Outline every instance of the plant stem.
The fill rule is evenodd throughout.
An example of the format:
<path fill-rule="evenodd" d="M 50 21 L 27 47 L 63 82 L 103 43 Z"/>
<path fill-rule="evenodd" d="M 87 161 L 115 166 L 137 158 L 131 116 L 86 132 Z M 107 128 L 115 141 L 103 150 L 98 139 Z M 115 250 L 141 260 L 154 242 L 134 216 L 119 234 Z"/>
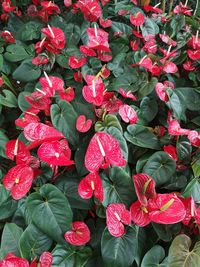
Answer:
<path fill-rule="evenodd" d="M 195 16 L 199 6 L 199 0 L 197 0 L 196 3 L 195 11 L 194 12 L 193 16 Z"/>
<path fill-rule="evenodd" d="M 162 8 L 164 14 L 165 12 L 166 4 L 166 0 L 162 0 Z"/>
<path fill-rule="evenodd" d="M 169 9 L 168 15 L 169 14 L 170 14 L 172 10 L 174 2 L 173 0 L 170 0 Z"/>

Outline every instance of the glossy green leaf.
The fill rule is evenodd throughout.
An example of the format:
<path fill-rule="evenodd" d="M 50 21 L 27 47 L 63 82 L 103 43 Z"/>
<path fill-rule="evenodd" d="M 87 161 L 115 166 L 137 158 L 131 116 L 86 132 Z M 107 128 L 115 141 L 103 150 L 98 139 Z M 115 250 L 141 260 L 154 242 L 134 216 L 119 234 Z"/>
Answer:
<path fill-rule="evenodd" d="M 17 80 L 24 82 L 28 82 L 33 81 L 39 78 L 41 74 L 41 69 L 38 67 L 32 64 L 31 60 L 27 59 L 29 60 L 24 60 L 17 68 L 12 74 L 14 79 Z"/>
<path fill-rule="evenodd" d="M 168 267 L 167 259 L 165 260 L 164 261 L 165 255 L 165 251 L 162 246 L 157 245 L 153 247 L 152 247 L 145 255 L 142 261 L 141 267 Z"/>

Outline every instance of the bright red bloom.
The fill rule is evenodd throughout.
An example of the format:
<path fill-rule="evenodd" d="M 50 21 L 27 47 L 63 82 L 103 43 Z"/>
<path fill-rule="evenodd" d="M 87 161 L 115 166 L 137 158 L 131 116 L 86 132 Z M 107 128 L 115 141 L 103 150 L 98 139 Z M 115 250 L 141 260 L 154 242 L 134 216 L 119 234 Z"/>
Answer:
<path fill-rule="evenodd" d="M 181 128 L 179 123 L 178 121 L 174 119 L 174 120 L 171 121 L 167 124 L 169 124 L 168 129 L 168 133 L 171 135 L 177 136 L 184 135 L 188 135 L 190 131 L 191 130 Z"/>
<path fill-rule="evenodd" d="M 194 65 L 193 67 L 193 62 L 188 60 L 184 62 L 182 66 L 183 66 L 183 68 L 187 71 L 194 71 L 195 69 Z"/>
<path fill-rule="evenodd" d="M 131 100 L 136 101 L 137 100 L 135 95 L 130 91 L 126 92 L 122 87 L 121 89 L 120 87 L 119 92 L 124 98 L 133 99 Z"/>
<path fill-rule="evenodd" d="M 41 29 L 42 33 L 46 35 L 47 39 L 55 49 L 63 49 L 65 47 L 66 39 L 63 31 L 59 28 L 51 26 L 50 26 L 46 28 Z M 49 47 L 48 42 L 47 44 L 45 40 L 44 45 L 46 47 L 47 51 Z"/>
<path fill-rule="evenodd" d="M 70 160 L 71 156 L 71 151 L 68 145 L 68 144 L 67 140 L 64 139 L 60 141 L 43 142 L 41 146 L 39 148 L 37 153 L 39 158 L 43 161 L 51 165 L 58 166 L 69 166 L 74 164 L 74 160 Z"/>
<path fill-rule="evenodd" d="M 3 11 L 9 13 L 15 11 L 16 7 L 17 6 L 11 6 L 12 4 L 11 0 L 4 0 L 2 4 L 2 7 Z"/>
<path fill-rule="evenodd" d="M 9 170 L 8 172 L 3 178 L 2 182 L 4 186 L 7 190 L 11 191 L 11 196 L 12 194 L 13 199 L 18 200 L 22 198 L 27 194 L 31 187 L 33 180 L 34 176 L 32 168 L 31 168 L 26 165 L 22 164 L 18 165 L 17 165 Z"/>
<path fill-rule="evenodd" d="M 137 225 L 141 227 L 143 227 L 149 224 L 151 221 L 149 217 L 148 211 L 146 207 L 141 204 L 139 200 L 138 200 L 131 205 L 130 210 L 131 216 L 131 220 Z"/>
<path fill-rule="evenodd" d="M 40 257 L 39 261 L 40 265 L 40 267 L 51 267 L 53 259 L 52 254 L 49 252 L 43 252 L 41 256 Z"/>
<path fill-rule="evenodd" d="M 69 102 L 70 102 L 74 99 L 75 95 L 74 89 L 73 87 L 69 87 L 65 89 L 64 89 L 63 93 L 61 90 L 59 93 L 59 95 L 61 99 L 66 101 Z"/>
<path fill-rule="evenodd" d="M 29 263 L 26 259 L 20 258 L 16 256 L 12 253 L 8 253 L 6 257 L 4 258 L 6 259 L 1 260 L 0 263 L 0 267 L 29 267 Z"/>
<path fill-rule="evenodd" d="M 79 71 L 77 72 L 75 72 L 74 75 L 74 80 L 77 82 L 82 82 L 83 81 L 83 77 L 81 72 Z"/>
<path fill-rule="evenodd" d="M 155 89 L 158 96 L 162 101 L 167 102 L 169 101 L 169 98 L 167 94 L 166 90 L 169 88 L 173 90 L 174 88 L 174 84 L 172 82 L 166 81 L 163 83 L 157 83 Z"/>
<path fill-rule="evenodd" d="M 34 108 L 40 110 L 48 110 L 50 107 L 51 102 L 50 98 L 45 95 L 45 92 L 37 91 L 35 93 L 34 91 L 31 95 L 27 96 L 24 97 L 27 102 Z"/>
<path fill-rule="evenodd" d="M 46 97 L 53 97 L 55 93 L 55 91 L 63 92 L 64 90 L 64 83 L 62 79 L 58 77 L 50 76 L 47 75 L 45 71 L 45 77 L 41 77 L 39 80 L 40 83 L 42 87 L 40 91 L 38 92 L 41 92 L 42 91 Z"/>
<path fill-rule="evenodd" d="M 42 123 L 29 123 L 24 129 L 24 135 L 26 139 L 34 143 L 31 145 L 32 148 L 44 142 L 53 141 L 60 140 L 58 139 L 64 138 L 64 135 L 60 132 L 52 127 L 46 125 Z M 29 147 L 30 150 L 30 145 Z"/>
<path fill-rule="evenodd" d="M 145 19 L 144 15 L 140 12 L 135 13 L 133 16 L 131 13 L 130 18 L 130 22 L 135 26 L 142 26 L 140 25 L 144 24 Z"/>
<path fill-rule="evenodd" d="M 197 31 L 196 35 L 192 35 L 192 36 L 187 43 L 188 47 L 189 47 L 195 50 L 200 49 L 200 37 L 198 37 L 199 32 Z"/>
<path fill-rule="evenodd" d="M 96 56 L 96 53 L 93 49 L 83 45 L 81 45 L 80 48 L 79 47 L 81 53 L 86 56 Z"/>
<path fill-rule="evenodd" d="M 119 109 L 123 104 L 123 102 L 115 96 L 114 92 L 105 92 L 103 96 L 103 101 L 101 107 L 101 108 L 105 110 L 109 113 L 114 113 L 119 111 Z"/>
<path fill-rule="evenodd" d="M 178 69 L 175 63 L 171 62 L 168 62 L 164 64 L 163 71 L 167 73 L 175 73 L 179 70 Z"/>
<path fill-rule="evenodd" d="M 15 120 L 15 125 L 22 128 L 26 127 L 29 123 L 36 122 L 36 123 L 40 121 L 39 117 L 37 116 L 33 110 L 35 109 L 31 108 L 29 109 L 25 112 L 24 113 L 22 116 Z"/>
<path fill-rule="evenodd" d="M 111 204 L 107 207 L 106 212 L 106 222 L 108 229 L 109 233 L 113 236 L 118 237 L 122 236 L 125 232 L 124 225 L 129 225 L 131 222 L 131 216 L 129 211 L 127 210 L 125 205 L 120 203 L 121 204 Z"/>
<path fill-rule="evenodd" d="M 70 56 L 69 61 L 68 59 L 68 63 L 70 67 L 70 68 L 74 69 L 82 67 L 86 62 L 88 60 L 84 57 L 79 59 L 75 56 Z"/>
<path fill-rule="evenodd" d="M 104 28 L 107 28 L 111 26 L 112 24 L 112 20 L 106 19 L 105 20 L 102 18 L 100 18 L 99 21 L 100 25 Z"/>
<path fill-rule="evenodd" d="M 92 124 L 92 120 L 90 119 L 86 120 L 86 116 L 85 115 L 81 115 L 77 118 L 76 125 L 76 129 L 80 132 L 86 133 L 84 132 L 86 132 L 91 128 Z"/>
<path fill-rule="evenodd" d="M 104 197 L 104 192 L 101 179 L 98 173 L 89 173 L 86 177 L 82 179 L 80 183 L 79 182 L 78 191 L 79 195 L 84 199 L 90 199 L 93 195 L 101 202 L 103 201 Z"/>
<path fill-rule="evenodd" d="M 100 5 L 98 0 L 79 0 L 77 3 L 77 7 L 81 9 L 81 11 L 84 15 L 85 19 L 91 22 L 96 22 L 100 17 L 102 13 Z"/>
<path fill-rule="evenodd" d="M 182 221 L 183 224 L 185 225 L 189 225 L 190 222 L 192 218 L 195 218 L 197 214 L 197 211 L 195 202 L 192 196 L 191 197 L 184 199 L 186 198 L 179 197 L 180 201 L 181 200 L 185 207 L 186 213 L 185 217 Z"/>
<path fill-rule="evenodd" d="M 3 31 L 2 30 L 1 35 L 4 39 L 6 41 L 9 43 L 15 43 L 15 39 L 11 32 L 6 30 L 7 31 Z"/>
<path fill-rule="evenodd" d="M 38 12 L 38 16 L 40 16 L 41 17 L 43 21 L 47 23 L 49 18 L 49 15 L 56 14 L 60 14 L 60 8 L 55 4 L 51 1 L 41 1 L 41 3 L 42 9 Z"/>
<path fill-rule="evenodd" d="M 187 50 L 187 53 L 190 59 L 195 60 L 200 60 L 200 49 L 196 50 Z"/>
<path fill-rule="evenodd" d="M 110 71 L 107 67 L 106 69 L 106 66 L 104 65 L 101 70 L 101 77 L 104 78 L 104 79 L 109 77 L 110 75 Z M 105 94 L 104 93 L 104 95 L 105 95 Z"/>
<path fill-rule="evenodd" d="M 6 143 L 5 154 L 6 156 L 12 160 L 16 159 L 16 163 L 19 164 L 27 163 L 27 162 L 30 158 L 30 153 L 27 148 L 25 144 L 19 140 L 17 139 L 15 140 L 10 140 L 10 141 Z"/>
<path fill-rule="evenodd" d="M 143 50 L 147 53 L 150 53 L 155 54 L 157 51 L 157 47 L 156 40 L 154 39 L 150 39 L 150 40 L 146 42 L 142 49 Z"/>
<path fill-rule="evenodd" d="M 97 172 L 100 168 L 104 168 L 109 166 L 110 164 L 114 166 L 125 166 L 126 162 L 123 158 L 122 152 L 121 151 L 119 142 L 111 135 L 104 132 L 99 132 L 101 133 L 96 133 L 92 138 L 87 149 L 87 151 L 85 157 L 85 165 L 87 169 L 91 172 Z"/>
<path fill-rule="evenodd" d="M 134 51 L 138 51 L 139 46 L 139 42 L 136 40 L 132 41 L 131 40 L 130 45 L 132 50 Z"/>
<path fill-rule="evenodd" d="M 134 124 L 138 121 L 138 117 L 136 111 L 130 106 L 125 104 L 121 106 L 120 105 L 119 112 L 120 117 L 121 115 L 122 120 L 126 122 L 127 123 Z"/>
<path fill-rule="evenodd" d="M 84 245 L 89 242 L 90 238 L 90 231 L 88 227 L 84 222 L 77 221 L 72 223 L 72 230 L 66 232 L 64 236 L 66 241 L 72 245 L 79 246 L 80 246 Z"/>
<path fill-rule="evenodd" d="M 175 147 L 171 145 L 167 145 L 163 147 L 164 152 L 167 153 L 170 157 L 176 161 L 178 160 L 177 151 L 176 152 L 176 147 Z"/>
<path fill-rule="evenodd" d="M 68 7 L 72 6 L 72 0 L 64 0 L 64 4 L 67 8 Z"/>
<path fill-rule="evenodd" d="M 99 106 L 101 105 L 103 101 L 103 97 L 104 91 L 105 89 L 104 84 L 101 78 L 99 78 L 95 79 L 95 76 L 86 75 L 86 81 L 88 85 L 83 87 L 82 92 L 83 96 L 87 102 L 92 103 L 97 106 Z"/>
<path fill-rule="evenodd" d="M 192 16 L 191 9 L 190 10 L 187 6 L 183 5 L 180 1 L 180 4 L 175 7 L 173 11 L 175 14 L 183 14 L 188 16 Z"/>
<path fill-rule="evenodd" d="M 32 60 L 32 64 L 33 64 L 37 66 L 46 64 L 50 61 L 44 56 L 39 56 L 41 55 L 34 57 Z"/>
<path fill-rule="evenodd" d="M 148 5 L 144 5 L 143 7 L 144 11 L 149 12 L 159 13 L 163 13 L 163 10 L 159 8 Z"/>
<path fill-rule="evenodd" d="M 189 131 L 188 136 L 187 136 L 189 140 L 192 145 L 192 146 L 199 147 L 200 145 L 200 133 L 196 132 L 198 131 L 193 130 L 191 131 Z"/>
<path fill-rule="evenodd" d="M 108 33 L 103 30 L 99 28 L 88 28 L 87 31 L 88 36 L 89 40 L 88 43 L 88 47 L 94 49 L 103 51 L 108 52 L 110 52 L 111 51 L 109 47 L 108 38 Z"/>
<path fill-rule="evenodd" d="M 155 186 L 155 182 L 150 176 L 146 174 L 141 173 L 133 176 L 133 180 L 136 192 L 138 199 L 142 206 L 147 206 L 148 199 L 153 198 L 157 197 L 156 196 Z"/>
<path fill-rule="evenodd" d="M 161 224 L 172 224 L 177 223 L 181 221 L 185 218 L 186 212 L 185 208 L 183 204 L 179 199 L 178 197 L 173 194 L 157 194 L 156 198 L 148 200 L 148 206 L 147 208 L 149 212 L 149 218 L 154 222 Z"/>
<path fill-rule="evenodd" d="M 159 34 L 160 39 L 165 43 L 174 47 L 178 44 L 170 38 L 167 34 Z"/>

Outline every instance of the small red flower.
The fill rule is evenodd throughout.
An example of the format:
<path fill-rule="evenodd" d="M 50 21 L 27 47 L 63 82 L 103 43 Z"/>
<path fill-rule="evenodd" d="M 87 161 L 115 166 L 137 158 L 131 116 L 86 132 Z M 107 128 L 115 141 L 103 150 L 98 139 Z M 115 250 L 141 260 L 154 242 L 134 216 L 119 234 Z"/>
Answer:
<path fill-rule="evenodd" d="M 100 18 L 102 12 L 100 7 L 99 2 L 98 0 L 79 0 L 77 3 L 77 7 L 79 7 L 84 15 L 85 19 L 91 21 L 89 22 L 94 22 L 98 20 L 98 18 Z"/>
<path fill-rule="evenodd" d="M 63 92 L 64 90 L 64 83 L 62 79 L 58 77 L 50 76 L 47 75 L 46 72 L 44 72 L 45 76 L 40 78 L 39 81 L 42 87 L 40 91 L 40 92 L 42 91 L 45 95 L 47 97 L 53 97 L 55 93 L 55 91 Z"/>
<path fill-rule="evenodd" d="M 178 69 L 175 63 L 171 62 L 168 62 L 164 64 L 163 71 L 169 74 L 170 73 L 175 73 L 179 70 Z"/>
<path fill-rule="evenodd" d="M 67 8 L 68 7 L 72 6 L 72 0 L 64 0 L 64 4 Z"/>
<path fill-rule="evenodd" d="M 44 56 L 39 56 L 41 55 L 34 57 L 32 60 L 32 64 L 33 64 L 37 66 L 44 65 L 48 63 L 50 61 Z"/>
<path fill-rule="evenodd" d="M 51 102 L 50 98 L 47 97 L 44 92 L 38 91 L 34 92 L 31 95 L 27 96 L 24 97 L 27 102 L 34 108 L 40 110 L 48 110 L 50 107 Z"/>
<path fill-rule="evenodd" d="M 163 13 L 163 10 L 157 7 L 155 7 L 148 5 L 144 5 L 143 7 L 144 11 L 148 12 L 159 13 Z"/>
<path fill-rule="evenodd" d="M 138 51 L 139 46 L 139 42 L 136 40 L 132 41 L 131 40 L 130 45 L 132 50 L 134 51 Z"/>
<path fill-rule="evenodd" d="M 166 90 L 169 88 L 173 90 L 174 88 L 174 84 L 172 82 L 166 81 L 163 83 L 157 83 L 155 89 L 158 96 L 162 101 L 167 102 L 169 101 L 169 98 L 167 94 Z"/>
<path fill-rule="evenodd" d="M 29 124 L 30 123 L 36 122 L 34 123 L 36 123 L 40 121 L 39 116 L 38 118 L 37 113 L 40 111 L 33 108 L 31 108 L 24 112 L 24 113 L 21 117 L 15 120 L 15 125 L 19 127 L 23 128 Z M 36 111 L 38 112 L 35 112 Z"/>
<path fill-rule="evenodd" d="M 132 124 L 134 124 L 138 121 L 138 117 L 136 112 L 131 106 L 124 104 L 125 105 L 120 106 L 119 110 L 119 114 L 124 122 Z"/>
<path fill-rule="evenodd" d="M 84 57 L 79 59 L 75 56 L 70 56 L 70 57 L 68 61 L 68 65 L 69 63 L 70 68 L 74 69 L 82 67 L 86 62 L 86 58 Z"/>
<path fill-rule="evenodd" d="M 131 13 L 130 18 L 130 22 L 135 26 L 142 26 L 140 25 L 144 24 L 145 19 L 144 15 L 140 12 L 135 13 L 133 16 Z"/>
<path fill-rule="evenodd" d="M 186 212 L 185 208 L 182 202 L 178 198 L 178 197 L 173 194 L 157 194 L 156 198 L 148 200 L 148 206 L 147 208 L 149 212 L 149 218 L 154 222 L 161 224 L 172 224 L 177 223 L 181 221 L 185 218 Z"/>
<path fill-rule="evenodd" d="M 194 71 L 195 69 L 194 65 L 193 67 L 193 62 L 188 60 L 184 62 L 182 66 L 183 66 L 183 68 L 187 71 Z"/>
<path fill-rule="evenodd" d="M 7 174 L 4 176 L 2 181 L 4 186 L 7 190 L 11 191 L 11 196 L 12 194 L 13 199 L 18 200 L 22 198 L 27 194 L 31 187 L 33 180 L 34 176 L 32 168 L 31 168 L 26 165 L 22 164 L 18 165 L 17 165 L 9 170 Z"/>
<path fill-rule="evenodd" d="M 1 35 L 4 39 L 6 41 L 9 43 L 15 43 L 15 39 L 11 32 L 6 30 L 6 31 L 1 32 Z"/>
<path fill-rule="evenodd" d="M 107 21 L 105 18 L 105 20 L 102 18 L 100 18 L 99 21 L 100 25 L 104 28 L 107 28 L 111 26 L 112 24 L 112 20 L 107 19 Z"/>
<path fill-rule="evenodd" d="M 50 41 L 48 42 L 44 41 L 44 46 L 45 46 L 48 51 L 50 47 L 49 44 L 50 43 L 56 49 L 63 49 L 65 47 L 66 39 L 63 31 L 59 28 L 51 26 L 46 27 L 48 28 L 44 28 L 41 30 L 44 35 L 46 35 L 47 41 Z"/>
<path fill-rule="evenodd" d="M 114 113 L 119 111 L 120 106 L 124 105 L 123 104 L 123 102 L 119 99 L 116 97 L 114 92 L 105 92 L 103 96 L 103 101 L 101 107 L 101 108 L 105 110 L 109 113 Z"/>
<path fill-rule="evenodd" d="M 88 36 L 89 40 L 88 43 L 88 47 L 94 49 L 103 51 L 108 52 L 110 52 L 111 51 L 109 47 L 108 38 L 108 33 L 101 29 L 96 27 L 94 28 L 88 28 L 87 31 Z"/>
<path fill-rule="evenodd" d="M 174 47 L 178 44 L 170 38 L 167 34 L 159 34 L 160 39 L 165 43 Z"/>
<path fill-rule="evenodd" d="M 56 141 L 46 142 L 42 143 L 42 144 L 38 150 L 37 154 L 40 159 L 41 160 L 51 165 L 58 166 L 69 166 L 75 163 L 74 162 L 73 160 L 70 160 L 71 156 L 71 151 L 68 145 L 68 142 L 64 139 L 60 141 Z"/>
<path fill-rule="evenodd" d="M 78 188 L 78 192 L 80 196 L 84 199 L 90 199 L 93 195 L 101 202 L 103 201 L 104 197 L 104 193 L 101 179 L 98 173 L 90 173 L 84 178 L 83 178 L 79 184 Z"/>
<path fill-rule="evenodd" d="M 188 16 L 192 16 L 191 9 L 190 10 L 187 6 L 183 5 L 180 1 L 180 4 L 175 7 L 173 11 L 175 14 L 183 14 Z"/>
<path fill-rule="evenodd" d="M 171 145 L 167 145 L 163 147 L 164 152 L 166 152 L 170 157 L 176 161 L 178 160 L 177 151 L 176 152 L 176 147 L 175 147 Z"/>
<path fill-rule="evenodd" d="M 139 201 L 143 206 L 147 206 L 148 199 L 153 198 L 157 197 L 156 196 L 155 186 L 155 182 L 150 176 L 146 174 L 141 173 L 133 176 L 133 180 L 137 196 Z"/>
<path fill-rule="evenodd" d="M 195 61 L 196 60 L 200 60 L 200 49 L 196 50 L 187 50 L 187 55 L 188 53 L 189 58 Z"/>
<path fill-rule="evenodd" d="M 51 267 L 52 265 L 53 258 L 51 253 L 49 252 L 43 252 L 41 256 L 40 257 L 39 261 L 40 265 L 40 267 Z"/>
<path fill-rule="evenodd" d="M 198 131 L 193 130 L 191 132 L 190 130 L 188 135 L 189 136 L 187 136 L 190 142 L 193 146 L 198 147 L 200 146 L 200 133 L 196 132 Z"/>
<path fill-rule="evenodd" d="M 148 211 L 146 207 L 141 204 L 139 200 L 138 200 L 131 205 L 130 210 L 131 216 L 131 220 L 137 225 L 141 227 L 143 227 L 149 224 L 151 221 L 149 217 Z"/>
<path fill-rule="evenodd" d="M 20 258 L 16 256 L 12 253 L 8 253 L 6 257 L 4 258 L 6 259 L 1 260 L 0 263 L 0 267 L 29 267 L 29 263 L 26 259 Z"/>
<path fill-rule="evenodd" d="M 168 133 L 171 135 L 177 136 L 184 135 L 188 135 L 190 131 L 191 130 L 181 128 L 179 123 L 178 121 L 174 119 L 175 120 L 169 121 L 168 126 Z"/>
<path fill-rule="evenodd" d="M 79 47 L 81 53 L 87 57 L 88 56 L 94 56 L 95 58 L 96 54 L 96 53 L 93 49 L 83 45 L 81 45 L 80 48 Z"/>
<path fill-rule="evenodd" d="M 135 95 L 130 91 L 126 92 L 122 87 L 121 89 L 120 87 L 119 92 L 124 98 L 133 99 L 131 100 L 136 101 L 137 100 Z"/>
<path fill-rule="evenodd" d="M 91 172 L 97 172 L 100 168 L 104 168 L 109 166 L 110 164 L 114 166 L 123 166 L 127 163 L 126 162 L 123 158 L 122 152 L 121 151 L 119 142 L 111 135 L 104 132 L 99 132 L 101 133 L 96 133 L 92 138 L 89 144 L 85 157 L 85 165 L 87 169 Z"/>
<path fill-rule="evenodd" d="M 74 99 L 75 95 L 74 89 L 73 87 L 69 87 L 65 89 L 64 89 L 63 93 L 61 90 L 59 93 L 59 95 L 61 99 L 66 101 L 69 102 L 70 102 Z"/>
<path fill-rule="evenodd" d="M 195 202 L 192 196 L 191 197 L 184 199 L 186 198 L 179 197 L 179 198 L 182 202 L 184 205 L 186 212 L 185 218 L 182 221 L 183 224 L 185 225 L 189 225 L 190 222 L 193 217 L 194 219 L 197 215 L 197 211 Z"/>
<path fill-rule="evenodd" d="M 84 133 L 88 131 L 91 128 L 92 124 L 92 120 L 90 119 L 86 120 L 86 116 L 85 115 L 81 115 L 77 118 L 76 125 L 76 129 L 80 132 Z"/>
<path fill-rule="evenodd" d="M 123 235 L 125 233 L 124 224 L 127 225 L 131 223 L 131 217 L 130 212 L 126 209 L 125 205 L 120 203 L 121 204 L 111 204 L 107 207 L 106 212 L 106 222 L 108 229 L 108 230 L 112 236 L 119 237 Z"/>
<path fill-rule="evenodd" d="M 66 241 L 72 245 L 79 246 L 80 246 L 84 245 L 89 242 L 90 238 L 90 231 L 88 227 L 84 222 L 77 221 L 72 223 L 72 230 L 66 232 L 64 236 Z"/>

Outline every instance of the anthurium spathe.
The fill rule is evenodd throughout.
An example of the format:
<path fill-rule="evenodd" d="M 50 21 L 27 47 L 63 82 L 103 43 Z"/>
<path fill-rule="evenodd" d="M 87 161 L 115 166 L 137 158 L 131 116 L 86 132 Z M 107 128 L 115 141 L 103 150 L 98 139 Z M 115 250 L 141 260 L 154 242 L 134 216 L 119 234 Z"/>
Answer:
<path fill-rule="evenodd" d="M 146 207 L 141 204 L 139 200 L 138 200 L 132 204 L 130 208 L 131 220 L 137 225 L 141 227 L 144 227 L 148 225 L 151 221 L 149 217 L 148 211 Z"/>
<path fill-rule="evenodd" d="M 91 22 L 93 21 L 97 21 L 97 20 L 101 15 L 102 11 L 101 10 L 101 6 L 100 8 L 99 1 L 97 0 L 79 0 L 77 3 L 77 8 L 78 6 L 84 15 L 85 19 Z"/>
<path fill-rule="evenodd" d="M 172 145 L 167 145 L 163 147 L 164 152 L 166 152 L 170 157 L 176 161 L 178 160 L 178 157 L 176 147 L 175 147 Z"/>
<path fill-rule="evenodd" d="M 155 181 L 148 175 L 143 173 L 138 173 L 140 174 L 136 174 L 133 176 L 133 180 L 137 196 L 139 201 L 143 206 L 147 206 L 148 199 L 152 198 L 152 199 L 156 197 L 155 185 Z"/>
<path fill-rule="evenodd" d="M 188 135 L 190 131 L 191 130 L 181 128 L 181 127 L 178 121 L 174 119 L 175 120 L 171 120 L 169 123 L 168 129 L 168 133 L 171 135 L 177 136 L 184 135 Z"/>
<path fill-rule="evenodd" d="M 89 242 L 90 238 L 90 231 L 87 225 L 83 222 L 79 221 L 76 221 L 72 223 L 72 230 L 67 231 L 64 236 L 66 241 L 72 245 L 76 246 L 80 246 L 84 245 Z"/>
<path fill-rule="evenodd" d="M 124 98 L 128 98 L 133 100 L 134 102 L 136 100 L 136 96 L 130 91 L 126 92 L 122 87 L 121 89 L 120 87 L 119 92 Z"/>
<path fill-rule="evenodd" d="M 178 197 L 172 193 L 170 194 L 157 194 L 156 198 L 150 200 L 149 199 L 147 208 L 149 212 L 149 217 L 151 221 L 161 224 L 172 224 L 180 222 L 185 218 L 186 212 L 184 205 Z"/>
<path fill-rule="evenodd" d="M 90 48 L 107 52 L 109 52 L 111 51 L 109 47 L 108 38 L 108 33 L 103 30 L 99 28 L 95 27 L 96 28 L 88 28 L 87 31 L 88 36 L 89 40 L 87 46 Z"/>
<path fill-rule="evenodd" d="M 78 188 L 78 192 L 81 197 L 85 199 L 90 199 L 93 195 L 101 202 L 103 201 L 104 197 L 104 192 L 101 179 L 98 173 L 90 173 L 84 178 L 83 178 L 79 184 Z"/>
<path fill-rule="evenodd" d="M 121 115 L 122 120 L 126 122 L 127 123 L 134 124 L 138 121 L 138 117 L 136 111 L 130 106 L 125 104 L 121 106 L 120 105 L 119 112 L 120 117 Z"/>
<path fill-rule="evenodd" d="M 87 149 L 85 157 L 85 167 L 91 172 L 96 172 L 101 168 L 105 168 L 109 166 L 109 165 L 118 166 L 125 166 L 126 162 L 124 159 L 121 151 L 119 142 L 111 135 L 104 132 L 98 132 L 100 133 L 95 133 L 95 134 L 92 138 Z"/>
<path fill-rule="evenodd" d="M 142 26 L 140 25 L 144 24 L 145 19 L 144 15 L 140 12 L 135 13 L 133 16 L 131 13 L 130 18 L 131 25 L 132 24 L 135 26 Z"/>
<path fill-rule="evenodd" d="M 84 133 L 86 132 L 91 128 L 92 124 L 92 120 L 90 119 L 87 120 L 85 115 L 81 115 L 77 118 L 76 125 L 76 129 L 80 132 Z"/>
<path fill-rule="evenodd" d="M 41 91 L 36 91 L 34 92 L 29 95 L 24 97 L 27 102 L 34 108 L 40 110 L 45 110 L 45 111 L 49 109 L 51 102 L 50 98 L 46 96 L 45 92 Z"/>
<path fill-rule="evenodd" d="M 119 203 L 117 204 L 110 204 L 106 209 L 106 222 L 108 229 L 108 230 L 112 236 L 119 237 L 123 235 L 125 233 L 124 224 L 126 225 L 130 224 L 131 220 L 130 212 L 127 210 L 124 204 Z"/>
<path fill-rule="evenodd" d="M 30 153 L 27 148 L 25 144 L 19 140 L 17 139 L 15 140 L 10 140 L 10 141 L 6 143 L 6 148 L 5 152 L 6 156 L 12 160 L 15 160 L 16 158 L 16 163 L 19 164 L 27 163 L 30 158 Z"/>
<path fill-rule="evenodd" d="M 4 176 L 2 181 L 5 188 L 11 192 L 12 197 L 16 200 L 18 200 L 22 198 L 27 194 L 31 187 L 33 181 L 34 175 L 32 168 L 24 164 L 19 164 L 21 165 L 17 165 L 10 169 L 6 175 Z"/>
<path fill-rule="evenodd" d="M 69 61 L 68 59 L 68 63 L 70 67 L 70 68 L 75 69 L 82 67 L 86 62 L 86 58 L 84 57 L 78 59 L 76 56 L 70 56 Z"/>
<path fill-rule="evenodd" d="M 200 133 L 196 132 L 198 131 L 192 130 L 194 131 L 189 131 L 189 133 L 187 137 L 193 146 L 198 147 L 200 146 Z"/>
<path fill-rule="evenodd" d="M 62 79 L 61 78 L 52 76 L 48 76 L 46 72 L 44 72 L 45 76 L 40 78 L 39 81 L 42 87 L 40 92 L 43 92 L 45 96 L 49 97 L 53 97 L 55 93 L 55 91 L 62 92 L 64 91 L 64 83 Z"/>
<path fill-rule="evenodd" d="M 8 253 L 6 257 L 4 258 L 6 259 L 1 260 L 0 263 L 0 267 L 29 267 L 29 262 L 27 260 L 16 256 L 12 253 Z"/>
<path fill-rule="evenodd" d="M 39 158 L 43 161 L 51 165 L 58 166 L 69 166 L 74 164 L 74 160 L 70 160 L 71 156 L 71 151 L 68 145 L 68 144 L 67 140 L 63 139 L 59 141 L 43 142 L 42 144 L 39 148 L 37 153 Z"/>
<path fill-rule="evenodd" d="M 41 256 L 40 257 L 39 261 L 40 265 L 40 267 L 51 267 L 52 265 L 53 258 L 51 253 L 49 252 L 43 252 Z"/>
<path fill-rule="evenodd" d="M 169 98 L 167 94 L 167 89 L 169 88 L 173 90 L 174 88 L 174 84 L 172 82 L 166 81 L 164 83 L 160 83 L 162 82 L 157 83 L 155 89 L 158 96 L 162 101 L 167 102 L 169 101 Z"/>

